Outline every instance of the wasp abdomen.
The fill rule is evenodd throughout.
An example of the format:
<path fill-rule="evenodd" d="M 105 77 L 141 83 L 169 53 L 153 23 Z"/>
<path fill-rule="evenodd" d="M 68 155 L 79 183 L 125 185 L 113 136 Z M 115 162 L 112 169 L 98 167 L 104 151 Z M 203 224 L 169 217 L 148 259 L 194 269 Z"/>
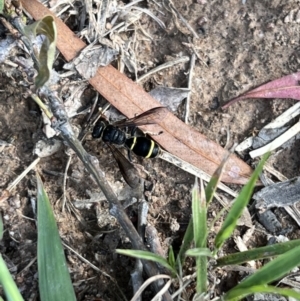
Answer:
<path fill-rule="evenodd" d="M 149 139 L 145 137 L 134 137 L 126 139 L 125 145 L 132 151 L 137 155 L 140 156 L 147 158 L 153 158 L 157 156 L 159 152 L 159 147 L 154 141 Z"/>

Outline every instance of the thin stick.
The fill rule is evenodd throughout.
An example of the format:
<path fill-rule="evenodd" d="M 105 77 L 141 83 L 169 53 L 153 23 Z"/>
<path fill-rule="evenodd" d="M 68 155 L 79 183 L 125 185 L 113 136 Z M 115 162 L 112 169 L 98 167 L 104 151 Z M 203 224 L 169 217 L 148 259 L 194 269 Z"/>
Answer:
<path fill-rule="evenodd" d="M 204 60 L 200 55 L 197 50 L 195 46 L 190 40 L 191 39 L 187 39 L 190 41 L 188 43 L 184 42 L 181 43 L 186 46 L 192 50 L 195 54 L 200 62 L 202 62 L 203 65 L 208 68 L 208 66 L 206 62 Z"/>
<path fill-rule="evenodd" d="M 39 156 L 38 158 L 35 159 L 21 174 L 11 183 L 7 189 L 10 193 L 20 181 L 35 167 L 40 160 Z"/>
<path fill-rule="evenodd" d="M 165 151 L 161 150 L 160 153 L 159 158 L 160 158 L 184 170 L 193 175 L 202 179 L 207 182 L 209 182 L 211 178 L 211 176 L 206 173 L 198 168 L 194 166 L 189 163 L 184 161 L 173 155 Z M 218 183 L 218 188 L 226 192 L 236 198 L 238 194 L 227 186 L 222 183 Z"/>
<path fill-rule="evenodd" d="M 280 136 L 273 140 L 273 141 L 262 147 L 250 152 L 249 155 L 250 153 L 251 158 L 255 158 L 256 157 L 261 156 L 266 153 L 270 151 L 272 151 L 279 147 L 290 139 L 296 135 L 300 132 L 300 122 L 297 122 L 295 125 L 290 128 Z"/>
<path fill-rule="evenodd" d="M 98 9 L 97 17 L 98 21 L 98 25 L 97 26 L 99 29 L 100 33 L 100 37 L 102 36 L 105 31 L 105 28 L 107 16 L 107 12 L 110 5 L 110 0 L 103 0 L 99 2 L 100 4 L 100 9 Z"/>
<path fill-rule="evenodd" d="M 189 57 L 185 56 L 171 61 L 169 61 L 161 65 L 154 68 L 147 73 L 142 76 L 136 80 L 136 82 L 140 82 L 151 75 L 167 68 L 172 67 L 177 64 L 182 63 L 188 62 L 189 61 Z"/>
<path fill-rule="evenodd" d="M 131 301 L 135 301 L 139 299 L 136 299 L 140 296 L 147 286 L 151 284 L 153 282 L 158 280 L 159 279 L 168 279 L 172 278 L 168 275 L 158 275 L 154 276 L 148 279 L 144 283 L 136 293 L 132 299 L 131 300 Z"/>
<path fill-rule="evenodd" d="M 114 283 L 125 301 L 127 300 L 127 299 L 114 278 L 105 272 L 100 269 L 85 258 L 82 256 L 77 252 L 69 246 L 66 243 L 62 242 L 63 246 L 65 247 L 72 252 L 80 259 L 84 262 L 88 264 L 91 268 L 98 272 L 107 277 Z"/>
<path fill-rule="evenodd" d="M 179 12 L 176 8 L 174 4 L 171 0 L 166 1 L 168 2 L 169 7 L 172 11 L 172 13 L 178 17 L 190 31 L 192 33 L 195 38 L 199 39 L 199 37 L 197 33 L 195 31 L 190 25 L 187 21 Z"/>
<path fill-rule="evenodd" d="M 186 102 L 185 117 L 185 123 L 188 124 L 188 122 L 190 111 L 190 102 L 192 86 L 193 71 L 195 64 L 196 56 L 194 52 L 191 57 L 190 64 L 190 69 L 188 83 L 188 90 L 189 90 Z"/>
<path fill-rule="evenodd" d="M 65 165 L 65 170 L 63 180 L 63 198 L 62 211 L 63 213 L 65 209 L 66 199 L 66 189 L 68 174 L 67 176 L 68 171 L 72 158 L 72 154 L 68 154 L 68 158 L 66 166 Z"/>

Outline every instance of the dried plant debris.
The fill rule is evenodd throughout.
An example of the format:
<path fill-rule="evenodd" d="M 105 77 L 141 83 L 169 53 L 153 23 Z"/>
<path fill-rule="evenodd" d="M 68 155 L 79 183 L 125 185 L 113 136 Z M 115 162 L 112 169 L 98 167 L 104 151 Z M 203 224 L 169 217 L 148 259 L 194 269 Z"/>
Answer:
<path fill-rule="evenodd" d="M 291 126 L 289 123 L 293 119 L 300 114 L 300 103 L 298 102 L 293 106 L 279 116 L 273 121 L 261 129 L 256 137 L 250 137 L 245 140 L 237 146 L 236 151 L 240 152 L 245 150 L 249 148 L 255 149 L 249 153 L 252 158 L 262 155 L 268 151 L 273 150 L 281 146 L 281 147 L 286 148 L 297 139 L 300 138 L 299 130 L 300 132 L 300 126 L 299 122 Z"/>
<path fill-rule="evenodd" d="M 293 205 L 298 202 L 299 202 L 300 198 L 300 177 L 296 177 L 287 181 L 274 184 L 268 186 L 262 189 L 258 192 L 253 195 L 253 197 L 256 201 L 256 208 L 261 209 L 269 209 L 275 207 L 283 207 Z"/>
<path fill-rule="evenodd" d="M 155 73 L 164 69 L 172 67 L 177 64 L 184 63 L 189 61 L 189 57 L 185 56 L 177 58 L 166 62 L 165 63 L 154 68 L 148 72 L 137 79 L 136 82 L 140 82 L 144 80 L 146 78 Z"/>
<path fill-rule="evenodd" d="M 177 111 L 178 107 L 182 102 L 188 95 L 189 91 L 187 88 L 178 88 L 162 87 L 162 86 L 154 89 L 149 92 L 149 94 L 162 104 L 163 106 L 167 107 L 170 111 L 174 112 Z"/>
<path fill-rule="evenodd" d="M 171 12 L 173 16 L 173 20 L 177 28 L 182 32 L 187 35 L 190 33 L 192 33 L 193 37 L 198 39 L 199 37 L 199 36 L 196 32 L 190 25 L 187 21 L 177 9 L 174 4 L 171 0 L 166 0 L 168 1 L 164 1 L 163 3 L 167 10 L 171 11 Z M 185 25 L 183 26 L 182 26 L 179 21 L 179 20 Z"/>
<path fill-rule="evenodd" d="M 276 301 L 287 301 L 287 299 L 285 297 L 273 294 L 265 294 L 257 293 L 252 296 L 245 299 L 248 301 L 248 300 L 255 301 L 271 301 L 269 300 Z"/>
<path fill-rule="evenodd" d="M 36 144 L 33 152 L 39 157 L 41 157 L 41 158 L 50 156 L 57 152 L 62 146 L 62 141 L 55 139 L 51 139 L 45 140 L 39 140 Z"/>
<path fill-rule="evenodd" d="M 73 81 L 69 82 L 62 87 L 61 93 L 64 94 L 64 98 L 67 100 L 63 102 L 66 109 L 69 118 L 75 117 L 76 116 L 82 113 L 81 107 L 82 109 L 83 105 L 81 97 L 83 93 L 88 86 L 88 82 L 84 80 L 82 81 Z"/>
<path fill-rule="evenodd" d="M 145 14 L 152 18 L 156 22 L 164 29 L 166 28 L 165 24 L 152 12 L 148 9 L 136 5 L 142 0 L 133 1 L 125 5 L 123 3 L 111 0 L 108 0 L 97 3 L 90 1 L 85 2 L 86 15 L 81 14 L 84 21 L 88 15 L 89 23 L 88 21 L 89 26 L 81 30 L 80 35 L 90 42 L 95 43 L 99 42 L 115 49 L 122 54 L 122 60 L 131 72 L 136 69 L 134 59 L 135 55 L 134 53 L 138 42 L 136 36 L 136 31 L 139 30 L 149 40 L 153 39 L 151 37 L 141 25 L 140 22 L 141 17 Z M 127 44 L 134 44 L 130 46 Z"/>
<path fill-rule="evenodd" d="M 16 44 L 16 40 L 13 38 L 9 36 L 5 39 L 1 39 L 0 44 L 0 63 L 4 63 L 7 58 L 11 55 L 11 51 L 15 48 Z"/>
<path fill-rule="evenodd" d="M 96 46 L 92 45 L 88 45 L 72 63 L 68 63 L 64 65 L 64 69 L 69 70 L 76 69 L 81 76 L 87 80 L 95 76 L 98 68 L 102 66 L 106 66 L 116 59 L 118 51 L 108 47 L 99 45 Z"/>
<path fill-rule="evenodd" d="M 265 227 L 267 231 L 273 234 L 277 234 L 281 233 L 282 229 L 283 229 L 282 225 L 279 221 L 274 213 L 270 210 L 267 210 L 263 212 L 257 212 L 257 217 L 259 222 Z"/>

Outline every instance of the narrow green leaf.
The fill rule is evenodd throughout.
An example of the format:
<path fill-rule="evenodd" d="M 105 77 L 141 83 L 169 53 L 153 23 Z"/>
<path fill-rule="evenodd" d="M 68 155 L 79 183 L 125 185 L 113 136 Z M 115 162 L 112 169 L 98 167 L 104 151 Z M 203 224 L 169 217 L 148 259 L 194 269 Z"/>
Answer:
<path fill-rule="evenodd" d="M 0 0 L 0 13 L 3 13 L 4 5 L 4 0 Z"/>
<path fill-rule="evenodd" d="M 1 214 L 0 216 L 0 240 L 2 240 L 3 236 L 3 222 Z"/>
<path fill-rule="evenodd" d="M 202 216 L 202 212 L 200 202 L 200 193 L 198 184 L 198 180 L 196 177 L 194 186 L 192 190 L 192 213 L 194 233 L 194 238 L 195 246 L 199 248 L 203 247 L 201 246 L 202 241 L 201 236 L 201 232 L 205 229 L 201 229 L 202 225 L 202 219 L 201 221 Z M 206 228 L 206 223 L 205 226 Z"/>
<path fill-rule="evenodd" d="M 76 299 L 74 291 L 68 270 L 62 245 L 56 223 L 48 197 L 45 191 L 41 180 L 38 174 L 37 175 L 38 219 L 38 262 L 39 284 L 40 298 L 44 301 L 66 300 L 71 301 Z"/>
<path fill-rule="evenodd" d="M 205 190 L 207 203 L 209 204 L 212 200 L 214 196 L 216 190 L 221 178 L 223 172 L 226 166 L 226 164 L 230 155 L 231 155 L 231 152 L 228 151 L 227 155 L 224 158 L 221 163 L 218 167 L 216 171 L 215 171 L 207 185 Z"/>
<path fill-rule="evenodd" d="M 264 163 L 265 163 L 269 156 L 267 153 L 262 159 L 258 166 L 251 177 L 248 183 L 244 186 L 239 195 L 234 202 L 223 224 L 221 229 L 216 236 L 215 241 L 215 245 L 218 250 L 222 246 L 226 239 L 230 237 L 236 226 L 238 220 L 242 213 L 244 209 L 248 204 L 251 197 L 257 180 L 263 168 Z"/>
<path fill-rule="evenodd" d="M 9 271 L 1 255 L 0 256 L 0 284 L 3 288 L 6 297 L 8 301 L 24 301 Z"/>
<path fill-rule="evenodd" d="M 187 257 L 188 256 L 194 256 L 192 257 L 199 256 L 213 257 L 213 255 L 211 251 L 209 250 L 211 249 L 205 248 L 193 248 L 195 249 L 191 249 L 186 252 Z"/>
<path fill-rule="evenodd" d="M 209 203 L 212 199 L 217 188 L 217 186 L 220 180 L 220 178 L 224 169 L 229 155 L 230 157 L 230 153 L 228 153 L 228 154 L 223 160 L 218 168 L 213 175 L 206 187 L 205 192 L 207 203 Z M 194 237 L 193 230 L 193 219 L 191 218 L 184 236 L 183 242 L 179 252 L 176 260 L 176 264 L 178 265 L 178 261 L 183 262 L 184 257 L 186 252 L 189 248 L 190 247 Z M 203 240 L 206 241 L 206 238 Z"/>
<path fill-rule="evenodd" d="M 0 256 L 0 283 L 3 288 L 4 291 L 8 301 L 22 301 L 24 300 L 21 295 L 8 269 L 1 255 Z"/>
<path fill-rule="evenodd" d="M 44 35 L 45 37 L 40 50 L 38 58 L 38 66 L 36 66 L 38 73 L 37 78 L 36 76 L 35 82 L 36 88 L 42 87 L 50 78 L 51 72 L 55 57 L 56 41 L 57 37 L 57 33 L 56 26 L 54 20 L 52 16 L 45 16 L 44 18 L 31 24 L 32 25 L 25 26 L 24 31 L 27 37 L 30 39 L 40 34 Z"/>
<path fill-rule="evenodd" d="M 192 191 L 192 212 L 194 232 L 194 240 L 196 248 L 206 248 L 207 228 L 207 205 L 205 193 L 203 185 L 203 182 L 201 182 L 201 191 L 199 191 L 198 181 L 196 178 L 194 187 Z M 198 294 L 205 293 L 207 290 L 207 256 L 197 256 L 196 259 L 196 276 L 197 280 L 196 289 Z"/>
<path fill-rule="evenodd" d="M 220 266 L 236 264 L 240 264 L 253 260 L 258 260 L 266 258 L 273 257 L 280 255 L 292 249 L 292 248 L 300 246 L 300 240 L 292 240 L 294 241 L 290 241 L 267 246 L 253 249 L 248 251 L 240 252 L 223 257 L 217 259 L 217 266 Z"/>
<path fill-rule="evenodd" d="M 191 217 L 187 228 L 184 235 L 183 239 L 182 244 L 178 253 L 178 255 L 176 259 L 176 267 L 178 268 L 180 262 L 182 264 L 184 261 L 184 257 L 186 252 L 190 247 L 193 240 L 194 235 L 193 234 L 193 222 L 192 217 Z"/>
<path fill-rule="evenodd" d="M 156 254 L 146 251 L 132 250 L 128 250 L 116 249 L 116 252 L 119 254 L 136 258 L 143 260 L 146 260 L 153 261 L 160 264 L 161 265 L 169 270 L 175 275 L 177 274 L 176 270 L 170 265 L 166 259 Z"/>
<path fill-rule="evenodd" d="M 23 301 L 23 299 L 6 265 L 1 255 L 0 256 L 0 285 L 2 286 L 8 301 Z M 3 224 L 2 217 L 0 214 L 0 239 L 2 239 L 3 235 Z"/>
<path fill-rule="evenodd" d="M 300 293 L 292 289 L 280 288 L 274 286 L 262 285 L 256 285 L 258 286 L 254 286 L 247 288 L 243 288 L 234 290 L 234 292 L 230 293 L 229 292 L 224 295 L 223 298 L 224 301 L 238 301 L 244 298 L 249 295 L 257 293 L 268 293 L 279 294 L 283 296 L 295 298 L 295 299 L 300 300 Z"/>
<path fill-rule="evenodd" d="M 300 258 L 299 254 L 300 250 L 300 246 L 296 247 L 273 260 L 268 263 L 259 270 L 245 279 L 245 280 L 240 283 L 235 287 L 229 291 L 226 295 L 230 296 L 235 293 L 235 290 L 244 289 L 248 289 L 254 286 L 261 285 L 265 285 L 281 278 L 289 272 L 296 266 L 300 265 Z"/>
<path fill-rule="evenodd" d="M 170 265 L 171 266 L 175 269 L 175 257 L 174 252 L 172 246 L 170 246 L 169 251 L 168 262 Z"/>

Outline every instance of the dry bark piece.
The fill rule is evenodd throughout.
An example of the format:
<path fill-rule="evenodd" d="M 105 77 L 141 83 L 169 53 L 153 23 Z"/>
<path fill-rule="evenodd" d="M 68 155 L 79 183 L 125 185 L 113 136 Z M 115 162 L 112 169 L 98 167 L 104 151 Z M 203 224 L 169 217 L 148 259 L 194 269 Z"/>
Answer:
<path fill-rule="evenodd" d="M 277 234 L 281 232 L 282 230 L 282 225 L 279 221 L 274 213 L 270 210 L 267 210 L 263 212 L 258 212 L 257 215 L 258 220 L 267 230 L 269 232 L 273 234 L 277 233 Z"/>
<path fill-rule="evenodd" d="M 292 205 L 300 201 L 300 176 L 295 178 L 291 179 L 284 182 L 281 182 L 270 185 L 262 189 L 258 192 L 253 195 L 253 197 L 256 201 L 256 208 L 261 209 L 269 209 L 275 207 L 284 207 Z"/>

